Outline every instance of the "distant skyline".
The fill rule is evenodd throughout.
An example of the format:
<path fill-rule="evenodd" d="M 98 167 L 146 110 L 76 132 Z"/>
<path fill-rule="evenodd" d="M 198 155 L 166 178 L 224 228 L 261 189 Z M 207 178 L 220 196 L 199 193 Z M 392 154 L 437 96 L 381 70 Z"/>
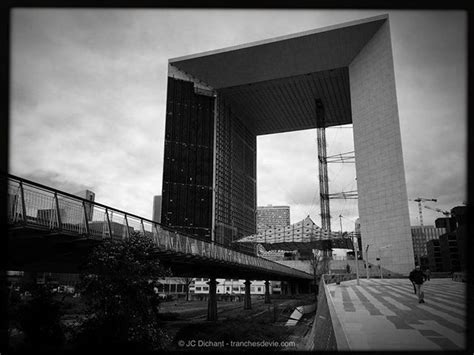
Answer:
<path fill-rule="evenodd" d="M 354 10 L 274 10 L 218 9 L 23 9 L 11 11 L 9 172 L 71 193 L 87 189 L 94 191 L 97 202 L 151 219 L 154 196 L 161 194 L 168 59 L 327 26 L 387 13 L 390 23 L 405 171 L 408 197 L 436 198 L 439 202 L 426 204 L 446 211 L 467 200 L 467 17 L 464 11 Z M 274 135 L 260 136 L 257 140 L 257 205 L 290 205 L 291 224 L 309 216 L 320 226 L 316 129 Z M 357 200 L 331 200 L 332 230 L 353 230 L 357 212 Z M 330 193 L 357 189 L 354 164 L 332 164 L 328 167 Z M 327 128 L 328 156 L 353 150 L 352 129 L 345 128 Z M 423 209 L 424 225 L 433 225 L 435 219 L 444 215 L 428 209 Z M 417 202 L 409 202 L 411 225 L 419 225 Z"/>

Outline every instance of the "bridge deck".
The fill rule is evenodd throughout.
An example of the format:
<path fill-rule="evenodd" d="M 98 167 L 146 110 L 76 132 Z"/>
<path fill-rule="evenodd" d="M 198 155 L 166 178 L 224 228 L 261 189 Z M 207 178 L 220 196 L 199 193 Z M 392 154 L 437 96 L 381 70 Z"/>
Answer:
<path fill-rule="evenodd" d="M 63 252 L 62 264 L 75 260 L 76 264 L 84 255 L 76 259 L 72 257 L 80 245 L 82 252 L 87 254 L 93 245 L 99 243 L 105 238 L 125 239 L 134 231 L 153 239 L 157 247 L 157 251 L 160 261 L 171 267 L 176 275 L 194 276 L 215 274 L 219 277 L 231 276 L 250 277 L 254 279 L 297 279 L 312 280 L 313 276 L 305 272 L 282 265 L 266 259 L 237 251 L 228 247 L 173 231 L 153 221 L 91 201 L 39 184 L 20 178 L 8 176 L 8 212 L 10 255 L 10 259 L 14 260 L 13 266 L 17 267 L 28 262 L 28 252 L 34 251 L 35 256 L 42 255 L 44 260 L 48 254 L 57 258 L 48 264 L 51 268 Z"/>

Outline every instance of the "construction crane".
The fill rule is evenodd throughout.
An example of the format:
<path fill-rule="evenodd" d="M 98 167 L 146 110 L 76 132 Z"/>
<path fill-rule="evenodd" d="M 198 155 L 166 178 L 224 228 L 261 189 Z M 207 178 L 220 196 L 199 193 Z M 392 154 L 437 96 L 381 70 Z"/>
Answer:
<path fill-rule="evenodd" d="M 427 208 L 438 212 L 443 214 L 446 218 L 451 218 L 451 213 L 448 211 L 442 210 L 438 208 L 434 208 L 430 206 L 426 206 L 425 204 L 425 208 Z M 446 223 L 446 228 L 447 232 L 450 232 L 451 230 L 451 222 L 448 220 Z"/>
<path fill-rule="evenodd" d="M 419 212 L 420 220 L 420 224 L 423 228 L 423 224 L 422 207 L 422 202 L 430 201 L 437 202 L 437 199 L 431 199 L 416 197 L 418 198 L 411 200 L 410 198 L 410 201 L 418 202 Z"/>
<path fill-rule="evenodd" d="M 418 197 L 415 199 L 409 201 L 419 202 L 418 203 L 419 211 L 419 215 L 421 230 L 421 234 L 424 239 L 425 239 L 423 228 L 423 223 L 422 206 L 422 202 L 430 201 L 437 202 L 437 199 L 430 199 Z M 419 254 L 417 254 L 418 264 L 421 268 L 421 259 Z"/>
<path fill-rule="evenodd" d="M 442 210 L 438 208 L 434 208 L 430 206 L 425 205 L 424 207 L 428 209 L 430 209 L 438 212 L 441 213 L 447 217 L 450 217 L 451 215 L 452 214 L 448 211 Z"/>

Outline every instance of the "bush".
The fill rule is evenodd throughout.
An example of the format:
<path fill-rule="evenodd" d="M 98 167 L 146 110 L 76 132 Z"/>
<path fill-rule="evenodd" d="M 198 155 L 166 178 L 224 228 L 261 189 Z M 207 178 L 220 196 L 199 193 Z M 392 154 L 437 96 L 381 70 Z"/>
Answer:
<path fill-rule="evenodd" d="M 33 350 L 36 352 L 46 352 L 50 353 L 59 351 L 63 348 L 65 339 L 64 333 L 60 320 L 61 314 L 60 307 L 60 303 L 54 300 L 50 291 L 45 286 L 39 286 L 31 291 L 32 295 L 31 300 L 18 304 L 16 319 L 18 327 L 24 334 L 24 343 L 21 350 Z"/>
<path fill-rule="evenodd" d="M 160 264 L 155 252 L 155 246 L 152 240 L 137 233 L 122 241 L 110 240 L 105 241 L 94 250 L 86 267 L 82 273 L 79 287 L 82 297 L 86 302 L 88 319 L 84 322 L 75 338 L 74 345 L 81 350 L 94 349 L 144 350 L 155 350 L 162 349 L 165 343 L 169 340 L 161 326 L 158 314 L 159 300 L 158 295 L 155 291 L 156 283 L 155 278 L 171 275 Z"/>

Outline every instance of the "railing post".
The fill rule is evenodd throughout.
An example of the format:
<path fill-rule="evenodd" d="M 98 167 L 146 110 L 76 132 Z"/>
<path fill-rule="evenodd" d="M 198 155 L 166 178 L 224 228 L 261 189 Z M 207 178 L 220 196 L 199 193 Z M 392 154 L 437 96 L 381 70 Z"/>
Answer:
<path fill-rule="evenodd" d="M 244 281 L 245 288 L 244 305 L 244 309 L 251 309 L 251 296 L 250 289 L 251 281 L 248 279 L 246 279 L 245 283 Z"/>
<path fill-rule="evenodd" d="M 113 236 L 112 227 L 111 229 L 111 224 L 108 212 L 108 208 L 107 207 L 105 211 L 107 222 L 109 233 L 109 237 L 112 238 Z"/>
<path fill-rule="evenodd" d="M 141 230 L 144 237 L 145 235 L 145 229 L 143 221 L 143 219 L 140 220 L 141 226 Z"/>
<path fill-rule="evenodd" d="M 58 225 L 58 229 L 61 230 L 62 228 L 61 218 L 60 214 L 59 203 L 58 197 L 56 192 L 55 191 L 54 196 L 56 208 L 57 221 Z"/>
<path fill-rule="evenodd" d="M 210 321 L 216 321 L 218 316 L 217 315 L 217 300 L 216 293 L 217 283 L 215 276 L 211 276 L 209 281 L 207 283 L 209 286 L 209 292 L 208 307 L 207 320 Z"/>
<path fill-rule="evenodd" d="M 89 237 L 90 236 L 90 232 L 88 222 L 88 217 L 86 205 L 84 201 L 82 201 L 82 202 L 84 213 L 86 233 Z"/>
<path fill-rule="evenodd" d="M 158 228 L 156 223 L 153 223 L 153 227 L 155 232 L 154 239 L 155 243 L 159 246 L 160 245 L 159 241 L 159 237 Z"/>
<path fill-rule="evenodd" d="M 126 233 L 127 238 L 131 237 L 130 236 L 129 231 L 129 227 L 127 215 L 126 213 L 124 216 L 125 221 Z"/>
<path fill-rule="evenodd" d="M 266 304 L 270 304 L 271 303 L 270 292 L 270 284 L 269 280 L 266 280 L 265 283 L 265 299 L 264 303 Z"/>
<path fill-rule="evenodd" d="M 27 222 L 26 209 L 25 200 L 23 184 L 20 180 L 20 193 L 22 208 L 22 212 L 23 224 L 27 225 L 26 224 Z"/>

